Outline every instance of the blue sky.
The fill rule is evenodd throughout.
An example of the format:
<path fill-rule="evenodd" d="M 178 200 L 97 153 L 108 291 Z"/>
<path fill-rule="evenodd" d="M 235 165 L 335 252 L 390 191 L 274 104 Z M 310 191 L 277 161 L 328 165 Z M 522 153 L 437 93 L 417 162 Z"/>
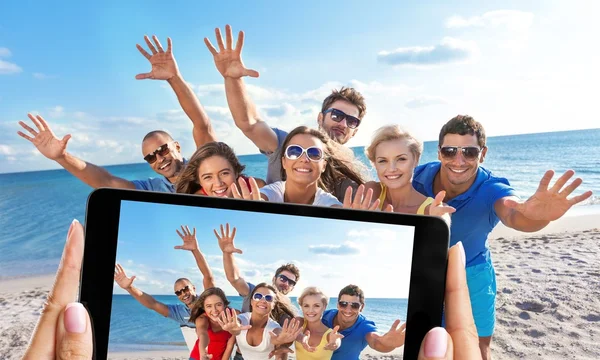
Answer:
<path fill-rule="evenodd" d="M 200 249 L 207 259 L 215 276 L 216 285 L 222 287 L 228 295 L 237 295 L 224 276 L 221 250 L 213 231 L 228 222 L 237 228 L 235 245 L 244 252 L 234 256 L 245 280 L 255 283 L 271 280 L 276 269 L 284 263 L 293 262 L 300 268 L 302 278 L 290 296 L 298 296 L 306 286 L 320 286 L 329 296 L 336 296 L 340 289 L 351 283 L 361 286 L 369 298 L 408 298 L 414 228 L 405 226 L 249 212 L 124 201 L 122 205 L 118 239 L 117 262 L 123 265 L 128 276 L 136 275 L 135 285 L 149 294 L 172 294 L 174 281 L 181 277 L 189 277 L 198 288 L 202 287 L 202 278 L 191 252 L 173 248 L 183 242 L 176 232 L 183 224 L 195 229 Z M 115 283 L 115 293 L 125 293 Z"/>
<path fill-rule="evenodd" d="M 0 154 L 3 173 L 59 167 L 36 152 L 34 146 L 17 136 L 18 120 L 25 120 L 28 111 L 43 114 L 60 138 L 68 132 L 73 135 L 68 148 L 73 154 L 100 165 L 140 162 L 140 142 L 144 134 L 159 127 L 172 132 L 180 141 L 186 154 L 193 151 L 191 124 L 180 109 L 174 94 L 165 82 L 133 79 L 136 74 L 149 71 L 150 65 L 134 46 L 143 43 L 143 36 L 156 34 L 165 45 L 167 35 L 173 39 L 174 53 L 184 78 L 193 86 L 222 140 L 234 145 L 239 154 L 257 153 L 256 148 L 234 127 L 222 90 L 222 81 L 202 40 L 206 35 L 214 41 L 214 28 L 231 24 L 234 31 L 245 30 L 244 63 L 260 72 L 260 79 L 245 79 L 262 116 L 270 125 L 291 128 L 301 124 L 314 125 L 320 101 L 335 87 L 352 84 L 367 97 L 368 115 L 350 146 L 365 145 L 376 128 L 387 123 L 401 123 L 423 140 L 435 139 L 442 124 L 458 113 L 469 113 L 484 124 L 489 136 L 598 127 L 595 92 L 600 76 L 597 66 L 600 52 L 594 45 L 600 25 L 594 18 L 600 8 L 598 1 L 547 1 L 526 4 L 511 0 L 495 6 L 474 1 L 433 2 L 426 4 L 382 0 L 366 7 L 364 1 L 295 2 L 222 3 L 183 1 L 168 5 L 157 1 L 142 1 L 85 3 L 70 1 L 58 6 L 39 1 L 3 2 L 0 6 Z"/>

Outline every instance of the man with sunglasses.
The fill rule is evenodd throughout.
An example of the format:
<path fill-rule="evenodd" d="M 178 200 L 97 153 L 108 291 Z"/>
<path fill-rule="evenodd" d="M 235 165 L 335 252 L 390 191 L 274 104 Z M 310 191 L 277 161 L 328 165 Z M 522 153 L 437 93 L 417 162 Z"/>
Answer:
<path fill-rule="evenodd" d="M 268 168 L 266 182 L 268 184 L 281 180 L 281 164 L 279 152 L 288 132 L 278 128 L 272 128 L 260 118 L 254 104 L 247 93 L 243 79 L 244 76 L 259 77 L 258 71 L 245 68 L 241 56 L 245 34 L 240 30 L 237 43 L 233 48 L 232 28 L 227 24 L 226 29 L 226 47 L 223 41 L 219 27 L 215 30 L 219 51 L 214 47 L 208 38 L 204 39 L 205 43 L 212 54 L 217 68 L 224 78 L 225 90 L 230 111 L 237 127 L 259 148 L 260 152 L 268 156 Z M 366 105 L 363 96 L 353 88 L 343 87 L 339 90 L 335 90 L 323 101 L 321 111 L 316 118 L 319 128 L 329 135 L 337 143 L 344 145 L 355 135 L 366 112 Z M 354 194 L 358 185 L 353 181 L 348 179 L 340 183 L 334 194 L 339 201 L 343 202 L 345 192 L 348 186 L 352 186 Z"/>
<path fill-rule="evenodd" d="M 344 337 L 339 348 L 333 352 L 332 360 L 358 360 L 362 351 L 368 346 L 379 352 L 386 353 L 404 345 L 405 335 L 405 324 L 399 327 L 400 321 L 396 320 L 389 331 L 383 335 L 377 334 L 377 329 L 376 325 L 373 321 L 369 320 L 361 313 L 364 308 L 364 291 L 355 285 L 348 285 L 339 292 L 338 298 L 337 309 L 330 309 L 325 311 L 322 318 L 322 323 L 331 328 L 339 326 L 338 332 Z"/>
<path fill-rule="evenodd" d="M 573 175 L 572 171 L 565 172 L 550 189 L 548 188 L 554 172 L 548 170 L 541 180 L 536 193 L 524 202 L 520 201 L 507 179 L 495 176 L 488 170 L 481 166 L 487 153 L 486 138 L 483 126 L 468 115 L 458 115 L 446 123 L 442 128 L 439 135 L 438 161 L 418 166 L 414 171 L 413 187 L 426 196 L 433 196 L 442 190 L 446 191 L 445 202 L 457 210 L 452 215 L 450 247 L 462 240 L 466 255 L 466 272 L 473 314 L 480 341 L 479 345 L 483 359 L 491 359 L 490 346 L 495 324 L 496 277 L 487 239 L 489 234 L 500 221 L 508 227 L 525 232 L 534 232 L 542 229 L 552 221 L 564 215 L 570 207 L 590 197 L 591 191 L 570 199 L 566 198 L 582 183 L 581 179 L 577 179 L 563 189 L 562 188 Z"/>
<path fill-rule="evenodd" d="M 183 158 L 180 145 L 167 132 L 159 130 L 153 131 L 147 134 L 142 141 L 142 151 L 144 159 L 157 174 L 161 175 L 161 177 L 130 181 L 110 174 L 106 169 L 78 158 L 67 151 L 67 144 L 71 137 L 69 133 L 61 139 L 57 138 L 48 124 L 41 115 L 34 116 L 28 113 L 28 116 L 37 128 L 37 131 L 21 121 L 18 123 L 34 137 L 32 137 L 18 130 L 18 134 L 35 145 L 39 152 L 47 158 L 55 161 L 72 174 L 85 183 L 93 188 L 99 188 L 103 187 L 133 189 L 163 192 L 175 192 L 174 185 L 186 162 Z"/>

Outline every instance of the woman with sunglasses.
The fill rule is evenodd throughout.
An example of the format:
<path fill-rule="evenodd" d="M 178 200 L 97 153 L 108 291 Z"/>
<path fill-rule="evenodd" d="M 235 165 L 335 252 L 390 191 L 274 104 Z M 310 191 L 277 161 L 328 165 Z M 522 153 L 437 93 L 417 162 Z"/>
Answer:
<path fill-rule="evenodd" d="M 210 142 L 202 146 L 192 155 L 177 181 L 176 189 L 176 193 L 194 194 L 219 197 L 231 197 L 231 185 L 237 180 L 243 180 L 250 188 L 252 179 L 242 174 L 246 167 L 240 163 L 233 149 L 223 142 Z M 264 181 L 260 179 L 254 179 L 259 188 L 265 185 Z"/>
<path fill-rule="evenodd" d="M 242 194 L 236 189 L 232 189 L 234 197 L 247 199 L 321 206 L 346 207 L 356 207 L 351 204 L 351 199 L 346 198 L 343 205 L 333 194 L 335 189 L 348 179 L 362 185 L 364 181 L 362 175 L 358 169 L 358 162 L 354 160 L 351 150 L 342 148 L 321 132 L 304 126 L 300 126 L 291 131 L 284 140 L 280 157 L 282 165 L 281 175 L 283 180 L 272 183 L 260 189 L 260 196 L 248 196 L 249 190 L 243 182 L 238 183 Z M 356 198 L 360 208 L 369 208 L 371 196 L 362 197 L 362 191 L 359 186 Z M 375 208 L 376 204 L 370 207 Z"/>
<path fill-rule="evenodd" d="M 450 215 L 455 209 L 442 203 L 445 195 L 445 191 L 440 191 L 435 198 L 427 197 L 418 192 L 412 185 L 413 173 L 418 163 L 423 150 L 423 144 L 409 133 L 403 130 L 397 125 L 388 125 L 380 128 L 375 132 L 371 142 L 365 151 L 367 157 L 374 166 L 380 181 L 376 182 L 372 181 L 365 184 L 366 188 L 373 190 L 373 197 L 379 200 L 378 206 L 380 210 L 392 211 L 402 213 L 441 216 L 445 221 L 450 222 Z"/>
<path fill-rule="evenodd" d="M 297 338 L 301 331 L 300 323 L 293 318 L 293 314 L 284 302 L 279 301 L 277 290 L 272 286 L 265 283 L 259 283 L 251 293 L 250 312 L 237 314 L 231 309 L 226 309 L 217 320 L 222 329 L 229 332 L 236 338 L 236 342 L 244 360 L 268 360 L 276 348 L 287 347 Z M 292 321 L 285 320 L 281 327 L 274 319 L 279 317 L 274 313 L 289 312 Z"/>
<path fill-rule="evenodd" d="M 195 302 L 192 307 L 189 321 L 195 323 L 198 336 L 198 346 L 190 356 L 190 359 L 207 360 L 221 360 L 229 359 L 232 353 L 235 342 L 235 337 L 230 333 L 222 328 L 218 321 L 221 315 L 227 309 L 239 315 L 239 311 L 229 307 L 230 303 L 222 289 L 217 287 L 213 287 L 205 290 L 198 298 Z"/>

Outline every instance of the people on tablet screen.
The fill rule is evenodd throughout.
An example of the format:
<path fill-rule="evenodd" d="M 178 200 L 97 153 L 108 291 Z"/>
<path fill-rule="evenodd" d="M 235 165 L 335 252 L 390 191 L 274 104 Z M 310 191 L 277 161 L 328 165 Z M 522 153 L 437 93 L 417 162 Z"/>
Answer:
<path fill-rule="evenodd" d="M 574 174 L 572 170 L 567 171 L 549 188 L 554 172 L 550 170 L 545 173 L 536 192 L 524 202 L 520 201 L 507 179 L 495 176 L 487 169 L 481 166 L 487 154 L 486 135 L 483 125 L 468 115 L 458 115 L 447 122 L 439 132 L 438 157 L 439 161 L 432 162 L 416 167 L 412 186 L 427 197 L 445 191 L 444 201 L 458 210 L 452 216 L 450 246 L 462 240 L 466 254 L 466 272 L 472 307 L 482 355 L 485 360 L 490 358 L 490 345 L 495 325 L 496 278 L 487 239 L 489 234 L 500 221 L 510 228 L 526 232 L 538 231 L 562 216 L 574 205 L 592 196 L 591 190 L 568 200 L 569 195 L 578 188 L 582 181 L 580 177 L 565 187 L 568 181 Z"/>
<path fill-rule="evenodd" d="M 239 315 L 229 309 L 225 310 L 218 321 L 222 328 L 235 336 L 237 345 L 242 354 L 244 360 L 261 360 L 268 359 L 271 353 L 278 347 L 288 347 L 297 338 L 301 331 L 300 322 L 293 318 L 285 320 L 282 325 L 272 319 L 272 313 L 279 304 L 279 293 L 277 289 L 265 283 L 260 283 L 254 287 L 250 294 L 251 301 L 249 312 L 244 312 Z"/>
<path fill-rule="evenodd" d="M 226 47 L 223 41 L 219 27 L 215 29 L 216 37 L 219 49 L 215 48 L 208 38 L 203 39 L 213 57 L 218 71 L 223 77 L 227 101 L 236 126 L 257 146 L 260 152 L 268 156 L 268 169 L 266 181 L 269 184 L 285 179 L 282 169 L 281 152 L 285 151 L 284 140 L 289 135 L 286 131 L 276 128 L 272 128 L 261 119 L 254 104 L 246 90 L 243 80 L 243 76 L 258 77 L 258 72 L 246 68 L 242 60 L 241 54 L 244 43 L 244 33 L 240 30 L 237 41 L 234 47 L 231 26 L 226 25 Z M 317 119 L 318 127 L 335 142 L 344 145 L 356 134 L 366 111 L 366 105 L 363 96 L 353 88 L 342 88 L 334 91 L 324 99 L 321 110 L 318 114 Z M 362 181 L 352 176 L 347 176 L 323 190 L 330 192 L 342 203 L 347 187 L 351 186 L 355 190 Z"/>
<path fill-rule="evenodd" d="M 233 149 L 223 142 L 209 142 L 198 148 L 195 153 L 191 156 L 185 168 L 182 172 L 177 182 L 176 189 L 176 193 L 196 194 L 220 197 L 232 197 L 231 190 L 231 185 L 238 180 L 242 180 L 249 184 L 251 180 L 243 174 L 245 166 L 240 163 Z M 264 181 L 260 179 L 255 179 L 259 188 L 265 185 Z"/>
<path fill-rule="evenodd" d="M 395 212 L 416 214 L 442 216 L 448 223 L 450 219 L 449 214 L 453 213 L 455 209 L 442 203 L 445 193 L 441 190 L 435 198 L 425 196 L 417 191 L 412 185 L 413 173 L 416 166 L 417 166 L 423 150 L 423 144 L 409 133 L 403 130 L 397 125 L 387 125 L 378 129 L 374 134 L 371 142 L 365 151 L 367 157 L 376 170 L 379 181 L 370 181 L 364 187 L 373 190 L 373 197 L 379 200 L 378 209 L 387 208 Z"/>
<path fill-rule="evenodd" d="M 237 316 L 240 312 L 228 306 L 230 303 L 222 289 L 217 287 L 207 288 L 202 292 L 194 303 L 191 310 L 190 321 L 195 323 L 198 337 L 198 351 L 190 354 L 190 359 L 209 360 L 228 360 L 232 354 L 236 339 L 232 334 L 222 328 L 219 322 L 220 316 L 225 310 L 234 311 Z"/>
<path fill-rule="evenodd" d="M 365 306 L 365 300 L 364 292 L 357 285 L 349 285 L 340 290 L 338 298 L 337 309 L 330 309 L 325 311 L 323 315 L 322 322 L 330 328 L 338 328 L 340 334 L 344 336 L 340 347 L 333 352 L 332 360 L 358 360 L 361 352 L 365 349 L 367 345 L 379 352 L 386 353 L 404 345 L 405 335 L 406 323 L 400 325 L 400 320 L 395 321 L 388 332 L 383 335 L 378 335 L 376 326 L 374 322 L 369 320 L 361 313 Z"/>

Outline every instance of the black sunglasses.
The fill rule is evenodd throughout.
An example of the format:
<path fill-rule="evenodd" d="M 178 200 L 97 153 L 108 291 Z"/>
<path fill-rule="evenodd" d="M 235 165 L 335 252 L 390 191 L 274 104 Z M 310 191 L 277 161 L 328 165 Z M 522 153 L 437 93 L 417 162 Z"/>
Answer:
<path fill-rule="evenodd" d="M 334 108 L 330 108 L 323 112 L 323 116 L 324 115 L 330 112 L 331 112 L 331 118 L 333 121 L 338 123 L 345 119 L 346 119 L 346 123 L 348 127 L 349 128 L 353 129 L 357 128 L 360 124 L 361 120 L 353 116 L 348 115 L 346 114 L 342 111 Z"/>
<path fill-rule="evenodd" d="M 175 295 L 178 296 L 179 296 L 185 292 L 186 293 L 188 293 L 190 290 L 189 286 L 187 284 L 185 287 L 179 290 L 175 291 Z"/>
<path fill-rule="evenodd" d="M 281 273 L 278 277 L 282 282 L 290 284 L 291 286 L 295 286 L 296 285 L 296 281 L 290 279 L 286 276 L 282 274 Z"/>
<path fill-rule="evenodd" d="M 260 293 L 256 293 L 253 295 L 253 299 L 259 301 L 264 298 L 265 301 L 271 303 L 269 302 L 273 302 L 274 298 L 271 294 L 264 295 Z"/>
<path fill-rule="evenodd" d="M 361 304 L 357 302 L 339 301 L 338 300 L 338 305 L 343 308 L 349 307 L 347 306 L 350 305 L 352 309 L 357 310 L 360 308 Z"/>
<path fill-rule="evenodd" d="M 145 156 L 144 159 L 146 161 L 150 164 L 154 163 L 157 159 L 157 154 L 161 156 L 162 157 L 167 156 L 170 152 L 169 142 L 168 144 L 164 144 L 159 147 L 153 152 Z"/>
<path fill-rule="evenodd" d="M 440 153 L 443 157 L 447 159 L 451 159 L 457 156 L 459 149 L 461 152 L 463 157 L 468 160 L 474 160 L 478 158 L 480 154 L 483 149 L 475 146 L 468 146 L 464 147 L 454 146 L 445 146 L 439 148 Z"/>

